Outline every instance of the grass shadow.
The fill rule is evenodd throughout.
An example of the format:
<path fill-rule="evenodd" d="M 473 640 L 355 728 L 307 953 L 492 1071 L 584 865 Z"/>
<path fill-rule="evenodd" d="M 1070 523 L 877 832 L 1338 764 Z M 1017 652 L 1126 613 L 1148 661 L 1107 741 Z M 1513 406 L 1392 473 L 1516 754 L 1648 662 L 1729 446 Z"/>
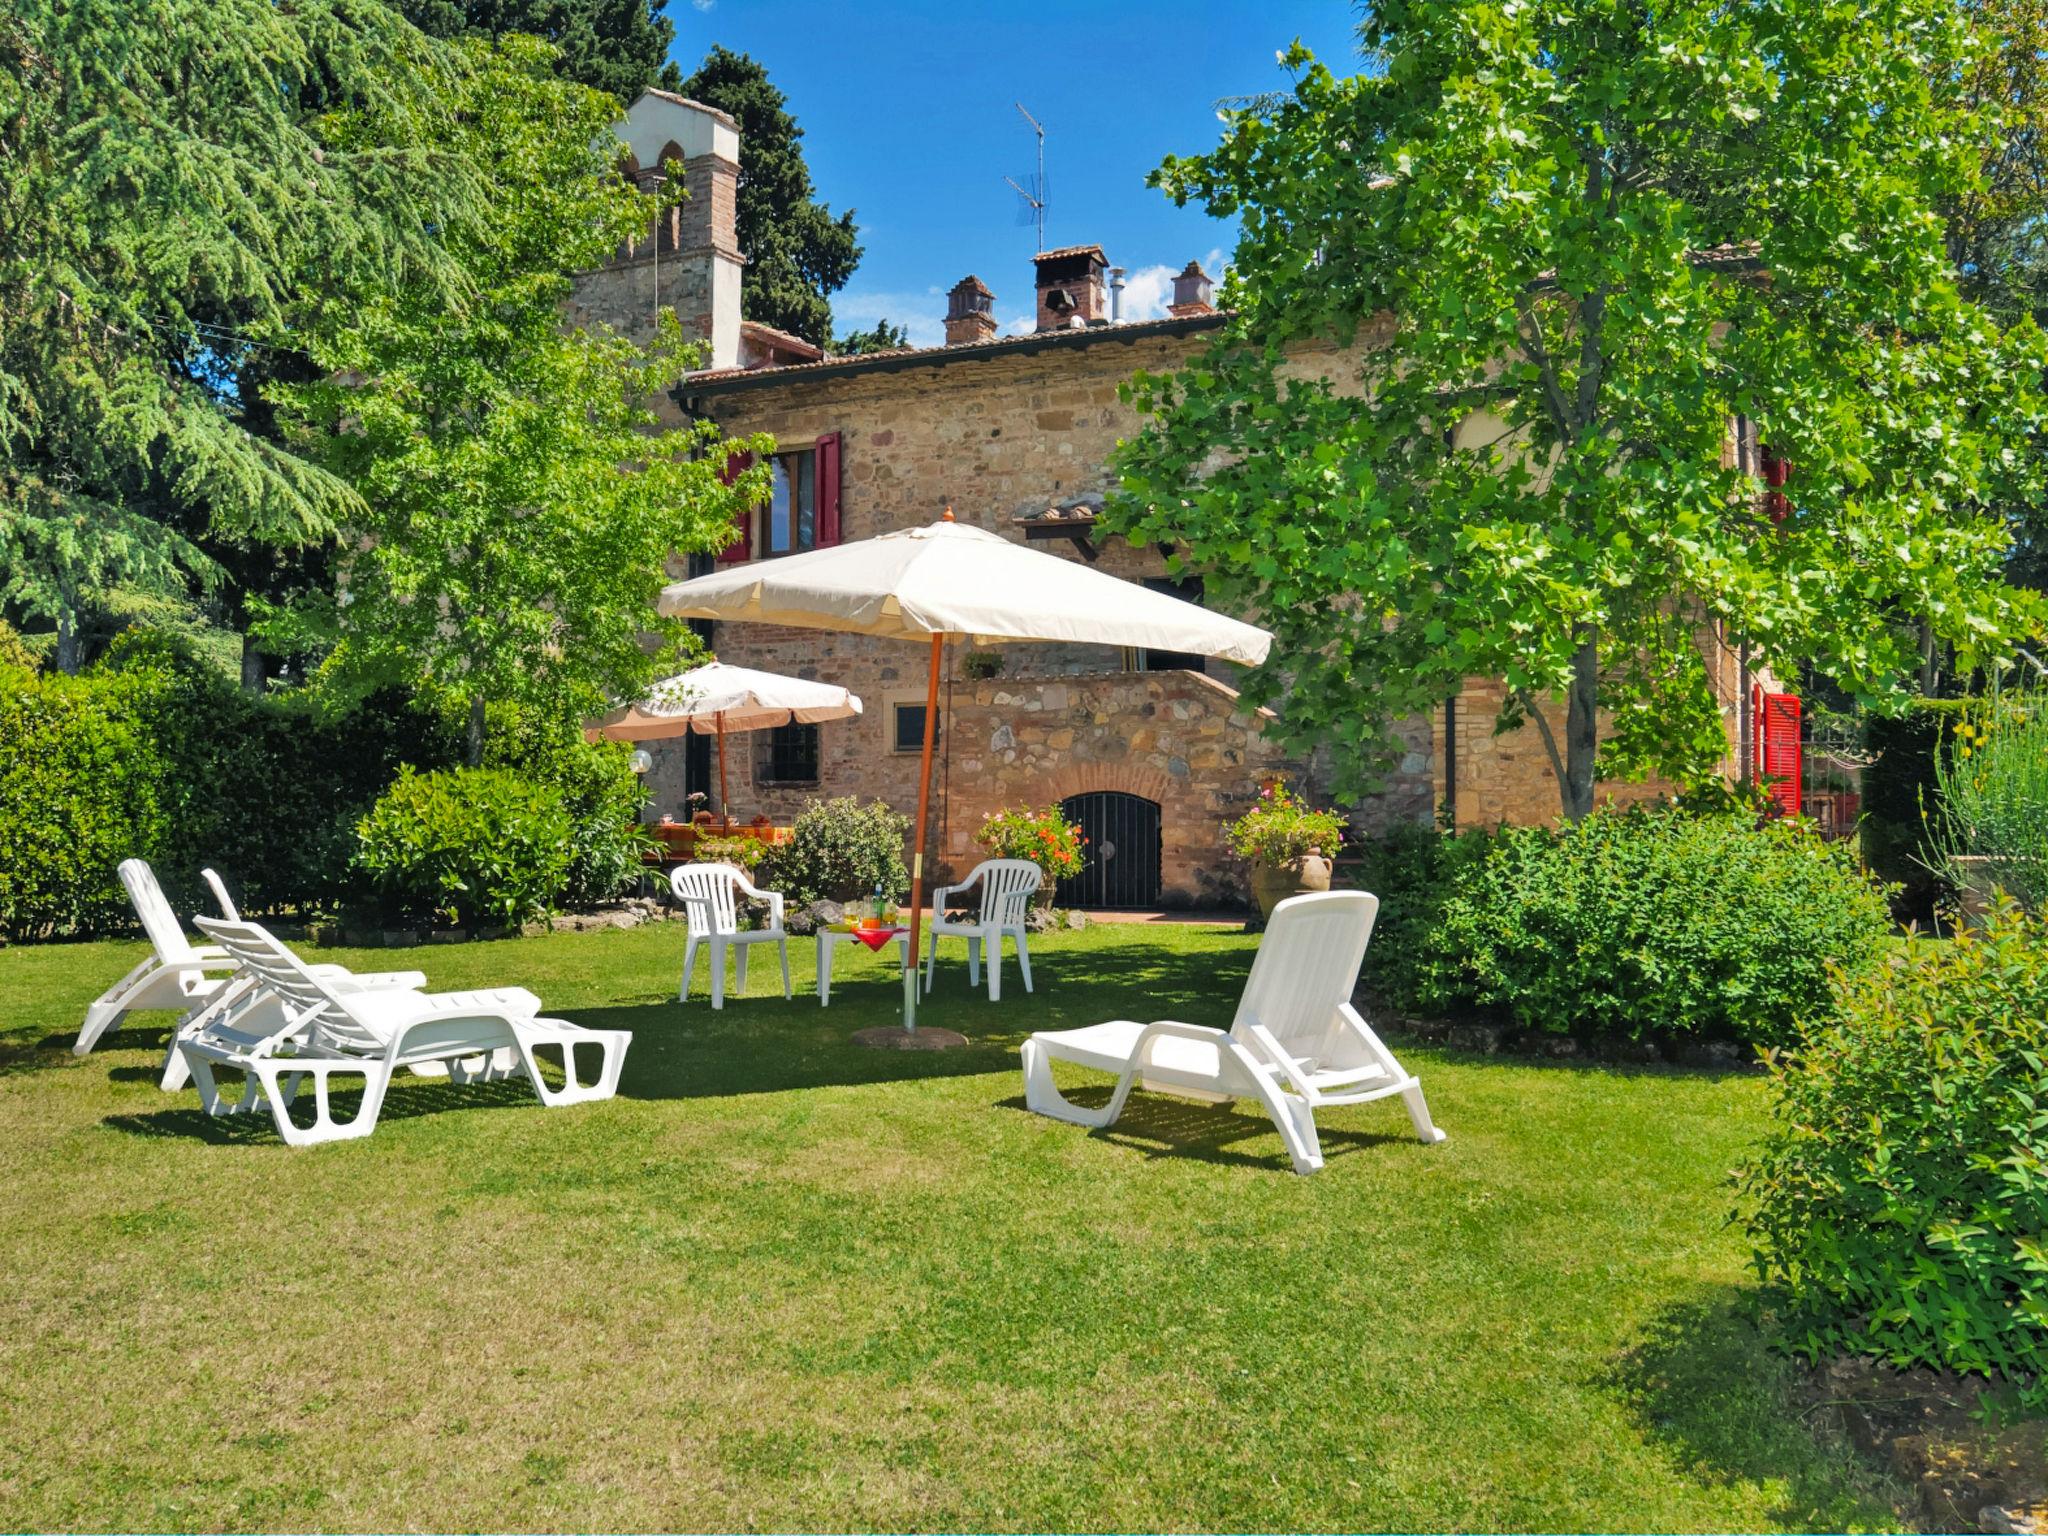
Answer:
<path fill-rule="evenodd" d="M 1772 1516 L 1788 1528 L 1812 1531 L 1900 1527 L 1905 1518 L 1906 1490 L 1858 1458 L 1850 1447 L 1800 1408 L 1795 1365 L 1769 1349 L 1748 1294 L 1728 1285 L 1656 1314 L 1601 1384 L 1621 1392 L 1633 1406 L 1650 1437 L 1661 1442 L 1695 1475 L 1716 1483 L 1746 1483 L 1781 1490 Z"/>
<path fill-rule="evenodd" d="M 685 1007 L 669 1002 L 569 1010 L 572 1021 L 590 1028 L 629 1030 L 633 1036 L 620 1081 L 620 1096 L 650 1101 L 734 1096 L 976 1075 L 1015 1067 L 1019 1035 L 935 1010 L 920 1010 L 920 1024 L 946 1026 L 969 1036 L 966 1047 L 929 1051 L 900 1051 L 862 1047 L 850 1038 L 856 1029 L 894 1021 L 894 1017 L 809 1005 L 755 999 L 713 1013 L 707 1006 Z"/>
<path fill-rule="evenodd" d="M 954 1030 L 968 1038 L 966 1047 L 926 1052 L 878 1050 L 853 1043 L 856 1030 L 897 1022 L 899 993 L 894 977 L 835 985 L 832 1007 L 819 1007 L 814 996 L 734 998 L 715 1012 L 699 996 L 684 1005 L 670 996 L 565 1012 L 586 1027 L 630 1030 L 634 1037 L 621 1081 L 621 1096 L 645 1099 L 689 1099 L 1017 1072 L 1017 1048 L 1029 1033 L 1132 1016 L 1226 1023 L 1249 967 L 1247 954 L 1174 953 L 1127 946 L 1107 951 L 1055 951 L 1034 960 L 1035 991 L 1024 993 L 1014 962 L 1006 965 L 1004 997 L 994 1004 L 969 983 L 963 964 L 941 964 L 935 987 L 919 1004 L 919 1023 Z"/>
<path fill-rule="evenodd" d="M 1090 1131 L 1078 1126 L 1071 1129 L 1104 1142 L 1144 1154 L 1150 1160 L 1187 1157 L 1216 1164 L 1288 1172 L 1293 1168 L 1273 1122 L 1262 1111 L 1239 1104 L 1207 1104 L 1134 1089 L 1115 1124 Z M 1403 1140 L 1399 1135 L 1318 1127 L 1318 1139 L 1326 1162 Z M 1102 1084 L 1062 1091 L 1065 1097 L 1080 1108 L 1099 1109 L 1108 1103 L 1114 1085 Z M 1257 1154 L 1234 1150 L 1237 1143 L 1273 1137 L 1273 1151 Z M 993 1107 L 1030 1113 L 1021 1094 L 998 1100 Z"/>
<path fill-rule="evenodd" d="M 20 1033 L 0 1037 L 0 1077 L 79 1066 L 101 1052 L 129 1049 L 161 1053 L 169 1038 L 169 1028 L 162 1023 L 125 1027 L 102 1036 L 91 1053 L 82 1058 L 72 1054 L 79 1033 L 76 1029 L 46 1034 L 31 1042 Z"/>
<path fill-rule="evenodd" d="M 471 1110 L 498 1110 L 525 1107 L 537 1110 L 544 1108 L 528 1082 L 518 1080 L 460 1086 L 443 1081 L 402 1076 L 388 1090 L 378 1120 L 378 1127 L 422 1116 Z M 106 1115 L 100 1123 L 112 1129 L 140 1137 L 191 1139 L 217 1145 L 284 1144 L 267 1107 L 253 1114 L 215 1117 L 186 1100 L 177 1107 L 149 1113 Z M 331 1115 L 338 1124 L 351 1121 L 361 1100 L 361 1089 L 336 1089 L 330 1097 Z M 312 1092 L 309 1084 L 301 1101 Z"/>

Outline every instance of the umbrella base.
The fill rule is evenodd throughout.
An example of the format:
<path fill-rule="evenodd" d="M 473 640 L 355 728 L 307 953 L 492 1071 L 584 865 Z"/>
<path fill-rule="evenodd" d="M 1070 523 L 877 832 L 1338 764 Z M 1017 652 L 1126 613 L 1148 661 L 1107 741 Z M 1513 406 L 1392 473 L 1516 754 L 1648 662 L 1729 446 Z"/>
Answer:
<path fill-rule="evenodd" d="M 944 1028 L 924 1027 L 913 1031 L 897 1025 L 866 1028 L 854 1032 L 852 1039 L 856 1044 L 876 1049 L 930 1051 L 964 1047 L 969 1043 L 964 1035 Z"/>

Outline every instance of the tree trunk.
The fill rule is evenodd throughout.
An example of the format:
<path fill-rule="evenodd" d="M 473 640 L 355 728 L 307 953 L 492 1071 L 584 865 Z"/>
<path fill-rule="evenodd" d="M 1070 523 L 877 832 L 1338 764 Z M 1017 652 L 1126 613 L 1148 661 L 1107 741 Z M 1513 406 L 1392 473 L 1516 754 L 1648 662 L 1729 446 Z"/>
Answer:
<path fill-rule="evenodd" d="M 242 646 L 240 662 L 240 680 L 242 689 L 251 693 L 259 694 L 264 691 L 266 683 L 265 657 L 254 635 L 245 633 L 242 637 Z"/>
<path fill-rule="evenodd" d="M 472 768 L 481 767 L 485 732 L 485 701 L 481 694 L 471 696 L 467 733 L 467 765 Z"/>
<path fill-rule="evenodd" d="M 74 676 L 80 669 L 80 643 L 77 631 L 77 616 L 75 608 L 67 606 L 61 609 L 57 617 L 57 635 L 54 656 L 54 664 L 59 672 Z"/>
<path fill-rule="evenodd" d="M 1598 643 L 1596 633 L 1589 628 L 1581 633 L 1579 647 L 1573 659 L 1573 676 L 1568 692 L 1564 777 L 1560 785 L 1563 813 L 1575 823 L 1593 811 L 1597 741 L 1598 676 Z"/>

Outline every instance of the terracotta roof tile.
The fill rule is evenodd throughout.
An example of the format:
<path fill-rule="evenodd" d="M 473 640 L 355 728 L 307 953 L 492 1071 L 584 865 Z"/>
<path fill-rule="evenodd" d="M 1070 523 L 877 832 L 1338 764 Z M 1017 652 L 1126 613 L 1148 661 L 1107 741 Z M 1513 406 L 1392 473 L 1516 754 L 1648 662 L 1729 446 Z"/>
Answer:
<path fill-rule="evenodd" d="M 1105 341 L 1133 341 L 1151 336 L 1182 335 L 1219 327 L 1229 318 L 1227 312 L 1215 311 L 1200 315 L 1067 328 L 1002 337 L 983 342 L 898 349 L 751 368 L 728 368 L 683 374 L 673 392 L 684 396 L 706 385 L 713 394 L 730 387 L 759 388 L 772 382 L 824 372 L 828 376 L 918 365 L 942 366 L 948 363 L 1015 352 L 1030 352 L 1061 346 L 1083 346 Z"/>

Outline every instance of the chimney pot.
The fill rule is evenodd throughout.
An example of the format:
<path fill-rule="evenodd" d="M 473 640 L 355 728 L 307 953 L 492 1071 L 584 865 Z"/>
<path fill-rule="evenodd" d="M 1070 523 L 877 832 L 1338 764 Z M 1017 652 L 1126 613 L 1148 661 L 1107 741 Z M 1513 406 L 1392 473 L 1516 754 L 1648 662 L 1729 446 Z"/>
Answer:
<path fill-rule="evenodd" d="M 1213 296 L 1213 282 L 1196 261 L 1191 260 L 1173 280 L 1173 301 L 1168 307 L 1169 314 L 1176 318 L 1214 313 Z"/>
<path fill-rule="evenodd" d="M 1035 257 L 1037 298 L 1036 329 L 1040 332 L 1086 326 L 1109 316 L 1104 274 L 1108 265 L 1100 245 L 1087 245 L 1042 252 Z"/>
<path fill-rule="evenodd" d="M 945 322 L 945 340 L 948 347 L 991 340 L 996 334 L 997 324 L 993 314 L 994 295 L 978 277 L 970 274 L 955 285 L 948 295 L 948 306 Z"/>

